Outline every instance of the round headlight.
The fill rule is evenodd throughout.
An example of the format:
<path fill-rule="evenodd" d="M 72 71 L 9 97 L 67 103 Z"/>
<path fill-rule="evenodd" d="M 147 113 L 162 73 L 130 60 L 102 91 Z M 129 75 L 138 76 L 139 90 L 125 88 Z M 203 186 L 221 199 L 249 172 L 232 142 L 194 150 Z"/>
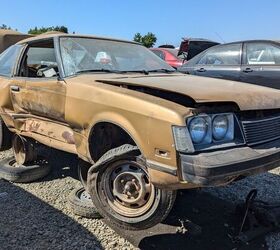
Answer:
<path fill-rule="evenodd" d="M 198 143 L 202 142 L 205 137 L 207 134 L 208 126 L 207 122 L 204 118 L 200 117 L 198 117 L 191 120 L 189 126 L 189 130 L 192 140 L 194 143 Z"/>
<path fill-rule="evenodd" d="M 222 140 L 226 136 L 228 129 L 228 120 L 227 116 L 223 115 L 219 115 L 215 117 L 212 124 L 213 130 L 213 136 L 215 140 Z"/>

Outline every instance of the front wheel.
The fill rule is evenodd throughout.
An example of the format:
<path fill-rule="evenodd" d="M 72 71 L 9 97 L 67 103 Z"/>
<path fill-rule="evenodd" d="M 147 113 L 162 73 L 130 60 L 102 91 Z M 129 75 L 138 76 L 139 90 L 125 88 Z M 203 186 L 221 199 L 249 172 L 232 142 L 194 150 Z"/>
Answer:
<path fill-rule="evenodd" d="M 117 226 L 129 230 L 139 230 L 151 227 L 159 223 L 166 218 L 174 203 L 176 196 L 176 191 L 157 189 L 151 182 L 145 165 L 141 162 L 137 161 L 135 157 L 134 158 L 115 161 L 103 166 L 97 173 L 92 173 L 88 180 L 88 188 L 94 204 L 99 211 L 101 215 Z"/>

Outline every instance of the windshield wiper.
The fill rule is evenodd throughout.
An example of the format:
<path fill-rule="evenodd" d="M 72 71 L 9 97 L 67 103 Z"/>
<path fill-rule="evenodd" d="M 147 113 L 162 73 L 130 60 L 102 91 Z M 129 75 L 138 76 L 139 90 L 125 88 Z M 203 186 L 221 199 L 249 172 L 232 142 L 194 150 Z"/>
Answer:
<path fill-rule="evenodd" d="M 149 74 L 149 71 L 142 69 L 144 70 L 126 70 L 120 72 L 122 73 L 141 73 L 147 75 Z"/>
<path fill-rule="evenodd" d="M 117 70 L 113 70 L 101 68 L 102 69 L 93 69 L 85 70 L 77 71 L 76 74 L 87 73 L 94 72 L 98 72 L 113 73 L 124 73 L 121 71 Z"/>
<path fill-rule="evenodd" d="M 171 70 L 163 68 L 161 69 L 150 70 L 147 72 L 151 73 L 153 72 L 157 72 L 172 73 L 177 71 L 175 70 Z"/>
<path fill-rule="evenodd" d="M 171 73 L 176 72 L 176 70 L 172 70 L 161 68 L 163 69 L 148 70 L 142 69 L 144 70 L 136 70 L 120 71 L 123 73 L 141 73 L 147 75 L 149 75 L 149 73 L 158 72 Z"/>
<path fill-rule="evenodd" d="M 149 75 L 149 73 L 157 72 L 161 72 L 168 73 L 176 72 L 176 70 L 172 70 L 164 69 L 147 70 L 143 69 L 144 70 L 122 70 L 124 71 L 117 70 L 113 70 L 101 68 L 102 69 L 93 69 L 77 71 L 76 74 L 86 73 L 93 72 L 98 72 L 113 73 L 117 73 L 121 74 L 126 73 L 139 73 L 147 75 Z"/>

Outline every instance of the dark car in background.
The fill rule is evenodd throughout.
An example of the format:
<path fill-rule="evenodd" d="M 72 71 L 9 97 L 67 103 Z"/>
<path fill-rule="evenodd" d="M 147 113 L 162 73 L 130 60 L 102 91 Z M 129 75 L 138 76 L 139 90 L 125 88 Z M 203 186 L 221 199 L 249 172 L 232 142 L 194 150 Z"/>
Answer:
<path fill-rule="evenodd" d="M 151 48 L 151 52 L 152 51 L 161 58 L 168 63 L 168 64 L 176 69 L 195 56 L 205 50 L 211 47 L 220 44 L 218 43 L 210 40 L 199 38 L 183 38 L 183 40 L 180 45 L 179 49 L 175 49 L 175 47 L 171 45 L 164 45 L 160 46 L 157 48 Z"/>
<path fill-rule="evenodd" d="M 201 53 L 189 61 L 180 68 L 178 70 L 184 73 L 201 76 L 219 78 L 252 83 L 269 87 L 280 89 L 280 41 L 264 40 L 253 40 L 251 41 L 244 41 L 225 44 L 215 46 Z"/>
<path fill-rule="evenodd" d="M 181 42 L 179 50 L 178 55 L 179 56 L 183 55 L 185 61 L 188 61 L 203 51 L 220 43 L 206 39 L 200 38 L 183 38 L 183 41 Z"/>
<path fill-rule="evenodd" d="M 155 53 L 157 55 L 162 59 L 165 61 L 171 66 L 176 69 L 181 66 L 182 66 L 184 59 L 184 57 L 182 56 L 178 56 L 178 50 L 174 48 L 151 48 L 151 51 Z"/>

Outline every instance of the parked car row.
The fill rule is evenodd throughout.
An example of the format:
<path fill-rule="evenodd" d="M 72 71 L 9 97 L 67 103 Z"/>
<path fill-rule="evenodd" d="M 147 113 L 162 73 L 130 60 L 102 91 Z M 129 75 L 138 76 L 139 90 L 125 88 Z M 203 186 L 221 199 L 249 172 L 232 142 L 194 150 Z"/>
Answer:
<path fill-rule="evenodd" d="M 257 40 L 243 41 L 224 44 L 220 44 L 206 40 L 191 39 L 193 40 L 185 40 L 182 42 L 179 50 L 164 48 L 153 48 L 152 51 L 164 60 L 171 66 L 183 73 L 200 76 L 218 78 L 244 82 L 257 84 L 274 88 L 280 88 L 280 41 L 264 40 Z"/>

